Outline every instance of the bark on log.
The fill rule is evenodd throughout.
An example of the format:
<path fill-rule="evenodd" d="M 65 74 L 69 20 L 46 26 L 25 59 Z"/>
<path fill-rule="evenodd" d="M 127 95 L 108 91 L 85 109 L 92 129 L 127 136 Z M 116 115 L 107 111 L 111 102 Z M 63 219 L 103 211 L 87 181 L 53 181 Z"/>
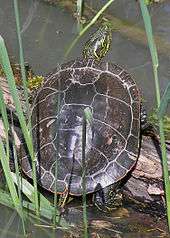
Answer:
<path fill-rule="evenodd" d="M 160 145 L 156 142 L 155 142 L 149 137 L 143 136 L 142 140 L 141 145 L 140 155 L 138 160 L 136 166 L 124 186 L 123 192 L 125 200 L 129 201 L 139 209 L 151 211 L 155 210 L 155 212 L 161 213 L 165 211 L 165 205 L 164 188 L 162 168 L 162 162 Z M 168 146 L 169 146 L 167 141 L 167 147 L 168 167 L 170 171 L 170 152 Z"/>

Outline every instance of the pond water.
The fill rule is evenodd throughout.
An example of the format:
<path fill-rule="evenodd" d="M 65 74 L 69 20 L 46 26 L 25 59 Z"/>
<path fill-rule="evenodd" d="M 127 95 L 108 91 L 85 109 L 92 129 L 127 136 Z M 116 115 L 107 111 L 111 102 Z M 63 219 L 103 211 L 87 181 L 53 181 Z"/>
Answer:
<path fill-rule="evenodd" d="M 35 73 L 44 75 L 56 67 L 57 63 L 62 63 L 65 51 L 76 35 L 76 22 L 73 16 L 64 8 L 57 6 L 50 5 L 42 1 L 34 0 L 19 0 L 21 19 L 21 24 L 25 61 L 29 63 Z M 160 230 L 165 228 L 159 220 L 160 227 L 156 228 L 158 221 L 150 216 L 137 213 L 125 208 L 108 215 L 98 212 L 93 208 L 89 208 L 88 212 L 88 216 L 91 222 L 91 230 L 94 237 L 168 237 Z M 150 54 L 148 49 L 118 32 L 114 32 L 111 49 L 105 59 L 116 62 L 130 71 L 134 76 L 143 94 L 146 107 L 148 111 L 152 110 L 155 104 L 155 93 L 154 84 Z M 15 62 L 18 61 L 18 48 L 13 7 L 13 2 L 10 0 L 0 0 L 0 33 L 4 38 L 11 57 Z M 170 43 L 170 1 L 168 0 L 160 4 L 156 5 L 150 9 L 155 33 L 165 41 Z M 118 18 L 130 21 L 134 26 L 139 27 L 143 26 L 139 5 L 135 1 L 127 0 L 115 1 L 107 12 Z M 0 238 L 11 237 L 23 237 L 21 223 L 16 213 L 4 207 L 0 207 Z M 160 61 L 159 73 L 161 94 L 170 80 L 170 55 L 159 54 L 159 63 Z M 30 237 L 52 237 L 52 230 L 29 225 Z M 80 56 L 83 44 L 90 37 L 88 32 L 77 44 L 68 57 L 67 60 Z M 70 208 L 68 218 L 74 220 L 75 224 L 79 221 L 82 214 L 79 208 L 75 211 Z M 89 4 L 93 7 L 99 8 L 105 1 L 92 1 L 88 0 Z M 54 237 L 75 237 L 66 234 L 66 232 L 58 231 L 57 236 L 54 232 Z M 98 2 L 97 6 L 94 5 Z"/>
<path fill-rule="evenodd" d="M 166 223 L 163 218 L 154 217 L 150 215 L 137 212 L 129 208 L 121 208 L 114 211 L 110 213 L 104 213 L 99 211 L 95 208 L 89 205 L 87 211 L 89 230 L 90 237 L 95 238 L 146 238 L 157 237 L 166 238 L 170 237 L 167 232 Z M 68 238 L 83 238 L 83 220 L 82 207 L 76 203 L 74 203 L 65 210 L 64 217 L 70 228 L 64 229 L 58 227 L 55 231 L 50 224 L 45 222 L 39 222 L 35 220 L 26 223 L 27 238 L 34 238 L 38 237 L 47 238 L 61 238 L 59 237 Z M 23 237 L 22 223 L 16 212 L 1 206 L 0 205 L 1 213 L 3 216 L 3 220 L 1 214 L 0 218 L 0 238 L 18 238 Z"/>

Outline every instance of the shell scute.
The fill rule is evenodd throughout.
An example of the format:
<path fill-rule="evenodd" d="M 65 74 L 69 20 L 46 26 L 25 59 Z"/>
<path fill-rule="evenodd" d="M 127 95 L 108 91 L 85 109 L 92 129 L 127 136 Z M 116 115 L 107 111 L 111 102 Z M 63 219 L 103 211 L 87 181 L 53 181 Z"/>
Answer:
<path fill-rule="evenodd" d="M 39 99 L 39 95 L 43 94 L 43 92 L 41 90 L 38 95 L 35 99 L 33 103 L 33 106 L 31 114 L 32 118 L 33 126 L 37 125 L 38 127 L 39 122 L 40 122 L 49 118 L 52 119 L 57 118 L 57 108 L 56 106 L 58 102 L 58 93 L 55 93 L 57 92 L 51 94 L 46 97 L 44 97 L 44 99 L 40 101 Z M 63 103 L 64 105 L 64 94 L 62 93 L 60 93 L 61 101 L 60 100 L 61 107 Z M 48 109 L 48 114 L 47 111 L 47 107 Z"/>
<path fill-rule="evenodd" d="M 99 151 L 106 157 L 108 161 L 111 161 L 115 159 L 116 157 L 125 146 L 126 141 L 124 137 L 119 133 L 115 130 L 106 125 L 101 122 L 98 121 L 94 123 L 94 131 L 92 143 L 94 148 L 98 148 Z"/>
<path fill-rule="evenodd" d="M 52 118 L 47 118 L 41 121 L 35 121 L 37 122 L 34 126 L 32 130 L 32 134 L 33 138 L 36 138 L 36 144 L 38 144 L 40 148 L 46 144 L 48 144 L 52 143 L 57 135 L 55 132 L 55 130 L 57 122 L 57 118 L 50 117 Z M 38 138 L 40 138 L 42 139 L 38 141 Z"/>
<path fill-rule="evenodd" d="M 73 77 L 72 80 L 73 83 L 78 83 L 82 85 L 93 84 L 96 80 L 96 79 L 98 76 L 98 71 L 94 71 L 94 69 L 92 72 L 91 68 L 87 68 L 89 67 L 85 68 L 84 69 L 83 71 L 80 67 L 80 70 L 79 68 L 74 70 L 74 72 L 72 76 Z"/>
<path fill-rule="evenodd" d="M 108 161 L 107 162 L 107 157 L 105 157 L 105 155 L 100 152 L 100 150 L 95 149 L 97 148 L 92 148 L 88 153 L 86 163 L 86 174 L 89 176 L 96 174 L 96 171 L 98 174 L 98 171 L 102 170 L 106 165 Z"/>
<path fill-rule="evenodd" d="M 99 78 L 96 82 L 95 84 L 96 90 L 99 94 L 103 94 L 104 96 L 113 98 L 115 100 L 121 100 L 122 103 L 126 102 L 126 104 L 130 104 L 131 103 L 131 99 L 129 95 L 125 86 L 123 85 L 118 76 L 115 76 L 106 72 L 104 72 L 100 74 Z"/>
<path fill-rule="evenodd" d="M 81 195 L 82 193 L 82 178 L 80 174 L 80 176 L 70 175 L 72 176 L 67 176 L 65 180 L 65 182 L 69 185 L 69 189 L 71 192 L 69 193 L 74 194 Z"/>
<path fill-rule="evenodd" d="M 135 84 L 135 83 L 133 79 L 129 73 L 127 71 L 123 70 L 119 75 L 120 78 L 122 82 L 126 83 L 127 87 L 129 88 L 136 85 Z"/>
<path fill-rule="evenodd" d="M 110 185 L 110 178 L 107 173 L 106 173 L 102 171 L 101 172 L 94 176 L 93 177 L 94 180 L 97 185 L 96 184 L 95 191 L 103 188 Z"/>
<path fill-rule="evenodd" d="M 56 189 L 57 193 L 62 194 L 68 191 L 68 187 L 66 182 L 59 180 L 57 180 Z M 53 180 L 53 181 L 49 189 L 52 193 L 53 192 L 55 191 L 55 182 L 54 181 L 56 180 Z"/>
<path fill-rule="evenodd" d="M 41 186 L 42 186 L 48 190 L 50 190 L 51 184 L 53 183 L 54 179 L 54 177 L 50 172 L 46 171 L 44 175 L 40 178 L 39 182 Z"/>
<path fill-rule="evenodd" d="M 68 104 L 81 104 L 90 105 L 92 101 L 95 94 L 95 89 L 93 85 L 94 84 L 88 84 L 82 85 L 78 83 L 76 83 L 71 85 L 65 94 L 65 102 Z M 80 93 L 77 93 L 78 92 Z"/>
<path fill-rule="evenodd" d="M 52 75 L 48 76 L 45 78 L 43 87 L 38 91 L 42 91 L 41 90 L 45 91 L 47 87 L 48 88 L 51 88 L 51 90 L 55 90 L 56 91 L 60 90 L 61 92 L 66 90 L 71 84 L 73 79 L 73 74 L 74 70 L 72 69 L 66 69 L 68 70 L 58 71 L 54 72 Z M 44 91 L 42 94 L 43 95 L 44 95 Z M 37 93 L 40 94 L 39 92 Z"/>
<path fill-rule="evenodd" d="M 52 143 L 50 143 L 45 145 L 41 147 L 38 147 L 37 145 L 37 151 L 36 156 L 38 160 L 40 165 L 42 165 L 40 166 L 46 170 L 44 171 L 50 171 L 52 166 L 55 161 L 57 157 L 56 149 L 54 144 Z M 50 159 L 49 157 L 50 154 Z"/>
<path fill-rule="evenodd" d="M 127 151 L 123 151 L 118 157 L 117 160 L 116 160 L 118 164 L 119 164 L 128 170 L 133 166 L 134 166 L 134 160 L 130 158 Z"/>
<path fill-rule="evenodd" d="M 110 62 L 108 62 L 108 71 L 109 71 L 113 74 L 118 75 L 122 72 L 124 71 L 121 66 L 120 66 L 116 64 L 114 64 Z"/>
<path fill-rule="evenodd" d="M 131 100 L 134 101 L 139 102 L 139 92 L 136 87 L 136 85 L 132 86 L 129 88 L 129 90 L 131 96 Z"/>
<path fill-rule="evenodd" d="M 110 163 L 106 169 L 106 171 L 109 177 L 113 178 L 114 182 L 116 182 L 122 178 L 127 174 L 127 169 L 123 167 L 119 164 L 114 161 Z M 126 159 L 128 159 L 128 157 L 123 158 Z"/>
<path fill-rule="evenodd" d="M 131 110 L 130 106 L 127 105 L 118 100 L 114 100 L 113 98 L 109 98 L 109 99 L 103 95 L 97 95 L 94 100 L 92 105 L 93 107 L 93 115 L 94 119 L 101 121 L 104 124 L 108 125 L 113 129 L 120 132 L 122 136 L 126 138 L 130 131 L 130 127 L 132 118 Z M 126 120 L 126 124 L 125 122 Z"/>
<path fill-rule="evenodd" d="M 137 158 L 138 155 L 138 151 L 139 153 L 138 149 L 139 151 L 139 142 L 138 138 L 133 136 L 134 135 L 130 135 L 127 141 L 127 143 L 126 150 L 130 153 L 136 155 Z"/>

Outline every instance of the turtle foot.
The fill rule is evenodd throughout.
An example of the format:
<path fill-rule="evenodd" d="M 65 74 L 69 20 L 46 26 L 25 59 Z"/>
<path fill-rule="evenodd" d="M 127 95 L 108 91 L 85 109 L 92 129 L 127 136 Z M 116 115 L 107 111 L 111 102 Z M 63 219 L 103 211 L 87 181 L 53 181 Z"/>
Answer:
<path fill-rule="evenodd" d="M 107 187 L 96 192 L 93 197 L 93 202 L 96 207 L 100 210 L 104 212 L 111 212 L 111 211 L 116 209 L 121 206 L 122 206 L 122 195 L 120 191 L 116 190 L 114 185 L 111 185 Z"/>

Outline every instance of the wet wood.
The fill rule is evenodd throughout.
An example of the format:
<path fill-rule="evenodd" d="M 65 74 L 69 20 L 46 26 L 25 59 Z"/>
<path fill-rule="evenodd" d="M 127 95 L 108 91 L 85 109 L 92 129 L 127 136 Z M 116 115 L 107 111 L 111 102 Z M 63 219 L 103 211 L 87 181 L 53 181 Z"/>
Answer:
<path fill-rule="evenodd" d="M 140 155 L 138 160 L 136 166 L 124 186 L 123 192 L 125 200 L 130 201 L 134 205 L 136 204 L 138 208 L 145 209 L 155 210 L 155 212 L 164 212 L 165 205 L 164 190 L 163 178 L 162 167 L 162 162 L 160 144 L 153 142 L 150 137 L 143 137 L 141 145 Z M 170 171 L 170 150 L 169 152 L 170 145 L 167 141 L 167 148 L 168 167 Z"/>
<path fill-rule="evenodd" d="M 129 40 L 133 41 L 140 44 L 148 49 L 148 45 L 145 30 L 126 20 L 122 20 L 107 13 L 107 11 L 102 15 L 104 18 L 109 20 L 114 30 L 119 32 Z M 169 57 L 170 55 L 170 42 L 165 39 L 164 39 L 157 35 L 154 35 L 154 37 L 156 44 L 158 52 L 159 53 Z M 44 0 L 44 1 L 52 4 L 56 4 L 61 6 L 68 10 L 72 15 L 76 17 L 75 11 L 76 7 L 76 1 L 74 0 Z M 95 15 L 98 12 L 87 4 L 84 4 L 84 6 L 83 17 L 88 21 L 92 19 Z"/>

